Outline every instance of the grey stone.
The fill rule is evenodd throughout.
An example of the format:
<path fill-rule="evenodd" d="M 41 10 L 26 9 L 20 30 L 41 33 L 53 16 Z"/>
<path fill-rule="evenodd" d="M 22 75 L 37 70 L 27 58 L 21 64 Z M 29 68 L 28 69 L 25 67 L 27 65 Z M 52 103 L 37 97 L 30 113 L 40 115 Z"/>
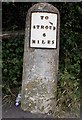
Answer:
<path fill-rule="evenodd" d="M 24 52 L 23 69 L 22 86 L 22 94 L 21 103 L 21 107 L 24 111 L 28 111 L 28 110 L 33 113 L 41 113 L 45 114 L 45 113 L 54 115 L 55 114 L 56 106 L 56 99 L 57 81 L 58 70 L 59 58 L 59 35 L 60 21 L 60 17 L 58 9 L 51 5 L 52 4 L 44 3 L 40 3 L 33 5 L 28 11 L 28 13 L 26 17 L 26 22 L 25 37 Z M 39 11 L 46 11 L 53 13 L 51 12 L 56 13 L 58 14 L 57 25 L 57 38 L 56 36 L 57 44 L 57 48 L 55 49 L 37 48 L 31 48 L 29 47 L 30 29 L 30 25 L 31 19 L 30 21 L 31 16 L 31 12 L 36 10 Z"/>

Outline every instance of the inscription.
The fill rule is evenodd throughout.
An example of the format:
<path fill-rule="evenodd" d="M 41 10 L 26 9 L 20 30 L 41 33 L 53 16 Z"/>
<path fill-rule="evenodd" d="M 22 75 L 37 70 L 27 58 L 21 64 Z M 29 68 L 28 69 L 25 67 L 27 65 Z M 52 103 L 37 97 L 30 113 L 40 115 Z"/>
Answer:
<path fill-rule="evenodd" d="M 35 47 L 40 48 L 38 47 L 43 48 L 56 48 L 56 39 L 57 25 L 57 14 L 52 13 L 40 12 L 33 12 L 31 15 L 31 32 L 30 43 L 30 47 Z"/>
<path fill-rule="evenodd" d="M 48 30 L 46 29 L 51 30 L 55 30 L 56 29 L 55 26 L 49 26 L 39 25 L 35 25 L 34 24 L 33 29 L 44 29 Z"/>

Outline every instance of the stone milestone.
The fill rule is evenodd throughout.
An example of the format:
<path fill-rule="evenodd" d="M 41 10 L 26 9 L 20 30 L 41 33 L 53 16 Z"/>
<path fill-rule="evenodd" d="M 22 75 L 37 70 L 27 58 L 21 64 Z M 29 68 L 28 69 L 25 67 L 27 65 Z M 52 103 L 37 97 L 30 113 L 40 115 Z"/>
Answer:
<path fill-rule="evenodd" d="M 24 48 L 23 70 L 22 85 L 22 91 L 21 108 L 25 111 L 29 111 L 33 113 L 54 114 L 56 109 L 56 99 L 57 81 L 58 68 L 59 60 L 59 38 L 60 20 L 59 10 L 52 5 L 47 3 L 39 3 L 34 5 L 28 10 L 28 13 L 26 17 L 25 39 Z"/>

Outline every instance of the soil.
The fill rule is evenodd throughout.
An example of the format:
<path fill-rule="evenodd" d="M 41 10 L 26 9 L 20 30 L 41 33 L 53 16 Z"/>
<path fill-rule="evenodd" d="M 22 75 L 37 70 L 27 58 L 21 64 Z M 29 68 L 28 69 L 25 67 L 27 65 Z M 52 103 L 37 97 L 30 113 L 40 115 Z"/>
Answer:
<path fill-rule="evenodd" d="M 3 105 L 2 110 L 2 118 L 54 118 L 52 116 L 44 114 L 33 114 L 28 111 L 25 112 L 22 110 L 20 105 L 17 107 L 16 107 L 14 102 L 10 102 L 12 103 L 5 103 L 7 104 Z M 63 115 L 64 116 L 60 118 L 79 118 L 77 117 L 73 114 L 71 114 L 65 113 L 67 114 Z M 82 119 L 82 113 L 81 115 L 82 111 L 81 113 L 82 109 L 82 107 L 81 105 L 80 116 Z"/>
<path fill-rule="evenodd" d="M 2 118 L 51 118 L 51 116 L 49 116 L 41 114 L 33 114 L 28 111 L 24 112 L 21 108 L 21 106 L 16 107 L 15 104 L 16 103 L 10 103 L 12 104 L 7 103 L 9 104 L 5 104 L 2 108 Z"/>

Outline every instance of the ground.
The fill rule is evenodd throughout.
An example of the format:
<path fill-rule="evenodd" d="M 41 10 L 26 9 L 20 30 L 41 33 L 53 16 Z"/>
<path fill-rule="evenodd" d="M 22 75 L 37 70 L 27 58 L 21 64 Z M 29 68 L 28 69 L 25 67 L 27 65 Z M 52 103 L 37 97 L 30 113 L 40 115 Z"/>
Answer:
<path fill-rule="evenodd" d="M 29 112 L 24 112 L 19 105 L 18 107 L 15 106 L 15 102 L 11 102 L 13 103 L 8 103 L 4 105 L 3 104 L 2 111 L 2 118 L 51 118 L 53 117 L 48 115 L 47 117 L 47 115 L 39 114 L 33 114 Z M 77 118 L 75 115 L 71 114 L 69 115 L 67 114 L 62 117 L 64 118 Z"/>
<path fill-rule="evenodd" d="M 29 112 L 24 112 L 21 108 L 20 106 L 16 107 L 14 102 L 10 104 L 5 104 L 2 109 L 2 118 L 43 118 L 47 117 L 50 118 L 51 116 L 44 115 L 40 114 L 33 114 Z"/>

